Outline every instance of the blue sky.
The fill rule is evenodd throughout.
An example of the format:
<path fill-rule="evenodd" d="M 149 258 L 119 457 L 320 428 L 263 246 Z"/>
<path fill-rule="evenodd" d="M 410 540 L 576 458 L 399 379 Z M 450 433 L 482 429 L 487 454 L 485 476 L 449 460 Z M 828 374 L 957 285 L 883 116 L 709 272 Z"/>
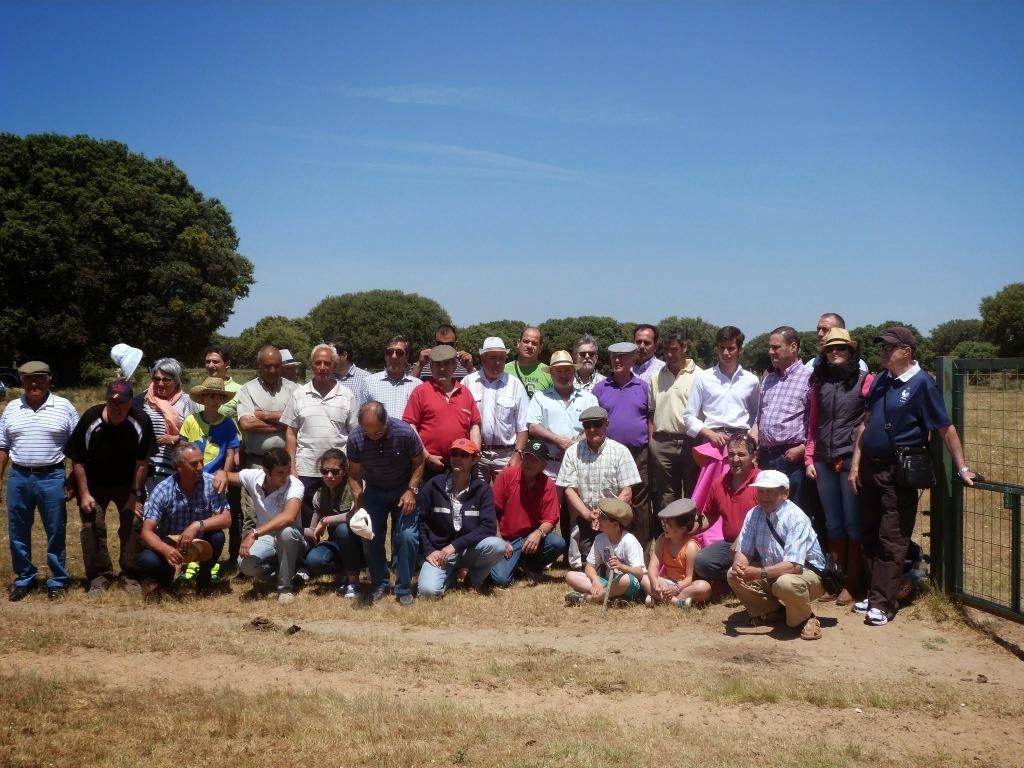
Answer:
<path fill-rule="evenodd" d="M 1024 4 L 1012 2 L 618 3 L 12 2 L 0 6 L 0 130 L 21 134 L 55 132 L 121 140 L 137 153 L 174 160 L 198 189 L 227 205 L 258 281 L 224 329 L 234 335 L 267 314 L 302 315 L 326 295 L 381 287 L 414 291 L 439 300 L 458 325 L 503 318 L 534 321 L 595 313 L 642 322 L 678 314 L 738 325 L 752 335 L 785 323 L 809 330 L 824 310 L 841 311 L 852 326 L 898 317 L 927 331 L 946 319 L 976 316 L 979 299 L 1024 276 Z"/>

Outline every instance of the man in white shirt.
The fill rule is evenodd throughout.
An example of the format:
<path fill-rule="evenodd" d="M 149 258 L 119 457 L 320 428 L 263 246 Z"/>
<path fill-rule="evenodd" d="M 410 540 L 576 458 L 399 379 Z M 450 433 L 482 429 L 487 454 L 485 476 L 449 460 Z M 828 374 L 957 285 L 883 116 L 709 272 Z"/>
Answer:
<path fill-rule="evenodd" d="M 521 452 L 527 441 L 527 410 L 530 401 L 522 381 L 504 371 L 509 351 L 500 337 L 488 337 L 480 350 L 481 370 L 469 374 L 462 382 L 471 392 L 481 416 L 481 428 L 482 450 L 478 466 L 483 478 L 491 484 L 499 472 L 507 466 L 517 466 L 521 461 Z"/>
<path fill-rule="evenodd" d="M 716 346 L 719 363 L 697 376 L 692 385 L 683 416 L 687 434 L 704 442 L 709 442 L 724 450 L 730 435 L 747 433 L 756 421 L 760 387 L 757 376 L 743 369 L 739 362 L 744 336 L 741 330 L 733 326 L 725 326 L 716 331 Z"/>
<path fill-rule="evenodd" d="M 279 602 L 286 604 L 294 601 L 293 580 L 305 548 L 305 543 L 299 524 L 304 487 L 299 478 L 291 476 L 291 458 L 283 448 L 269 448 L 262 454 L 262 468 L 245 469 L 228 477 L 244 487 L 252 502 L 252 510 L 244 522 L 243 535 L 238 561 L 239 571 L 261 583 L 276 581 Z"/>
<path fill-rule="evenodd" d="M 71 402 L 50 392 L 50 368 L 45 362 L 31 361 L 18 368 L 24 395 L 8 404 L 0 418 L 0 499 L 3 495 L 3 473 L 10 458 L 11 468 L 8 478 L 7 502 L 10 546 L 15 580 L 9 595 L 9 601 L 22 600 L 36 585 L 37 567 L 31 562 L 31 534 L 35 510 L 39 509 L 47 540 L 46 559 L 51 574 L 46 584 L 50 600 L 65 596 L 71 578 L 66 568 L 66 524 L 64 448 L 78 421 L 78 415 Z"/>

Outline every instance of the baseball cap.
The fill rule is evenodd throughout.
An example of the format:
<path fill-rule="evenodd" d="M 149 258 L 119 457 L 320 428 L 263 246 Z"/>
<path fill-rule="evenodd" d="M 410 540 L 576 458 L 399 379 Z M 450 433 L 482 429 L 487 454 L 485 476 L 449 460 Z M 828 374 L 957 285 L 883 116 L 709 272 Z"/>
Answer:
<path fill-rule="evenodd" d="M 755 480 L 750 483 L 749 487 L 762 488 L 782 488 L 789 489 L 790 483 L 788 476 L 780 471 L 776 470 L 761 470 Z"/>
<path fill-rule="evenodd" d="M 549 455 L 547 444 L 538 440 L 532 440 L 527 442 L 523 450 L 524 455 L 529 454 L 534 456 L 544 462 L 548 461 Z"/>
<path fill-rule="evenodd" d="M 466 438 L 458 438 L 451 443 L 450 450 L 459 450 L 474 455 L 479 453 L 480 451 L 479 447 L 472 441 Z"/>
<path fill-rule="evenodd" d="M 905 327 L 899 326 L 893 326 L 882 331 L 874 340 L 877 343 L 905 345 L 915 349 L 917 345 L 917 341 L 912 331 Z"/>
<path fill-rule="evenodd" d="M 121 379 L 112 381 L 108 384 L 106 392 L 106 401 L 123 402 L 130 401 L 134 396 L 133 388 L 127 380 Z"/>

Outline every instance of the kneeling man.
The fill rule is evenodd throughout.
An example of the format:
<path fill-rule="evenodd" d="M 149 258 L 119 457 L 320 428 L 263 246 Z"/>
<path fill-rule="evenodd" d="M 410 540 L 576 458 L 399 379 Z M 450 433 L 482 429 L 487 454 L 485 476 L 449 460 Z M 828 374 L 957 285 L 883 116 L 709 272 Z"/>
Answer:
<path fill-rule="evenodd" d="M 748 513 L 736 542 L 736 552 L 727 576 L 729 585 L 746 609 L 754 626 L 775 623 L 784 618 L 790 628 L 801 628 L 801 638 L 809 640 L 819 639 L 821 635 L 820 625 L 811 608 L 811 603 L 823 594 L 824 590 L 817 572 L 824 568 L 825 561 L 810 519 L 798 506 L 788 499 L 789 479 L 782 471 L 763 469 L 749 486 L 757 489 L 758 505 Z"/>
<path fill-rule="evenodd" d="M 287 604 L 294 601 L 293 580 L 305 550 L 305 540 L 300 528 L 302 499 L 304 494 L 304 486 L 299 478 L 291 475 L 291 457 L 284 448 L 274 447 L 266 450 L 261 457 L 262 468 L 251 468 L 232 475 L 247 492 L 252 502 L 251 513 L 246 516 L 238 561 L 239 571 L 261 583 L 276 581 L 279 602 Z"/>
<path fill-rule="evenodd" d="M 490 578 L 493 583 L 502 587 L 510 585 L 518 568 L 528 580 L 535 583 L 541 579 L 543 571 L 566 552 L 566 541 L 554 531 L 559 522 L 559 503 L 555 484 L 544 472 L 549 456 L 546 443 L 536 440 L 528 441 L 522 452 L 522 462 L 516 466 L 509 466 L 498 474 L 493 487 L 493 494 L 500 535 L 505 542 L 504 558 L 491 569 Z"/>
<path fill-rule="evenodd" d="M 479 459 L 480 450 L 476 442 L 461 437 L 451 443 L 449 457 L 451 469 L 427 482 L 421 490 L 418 503 L 420 549 L 425 559 L 419 575 L 418 592 L 420 596 L 440 597 L 454 583 L 458 569 L 468 568 L 470 586 L 478 590 L 482 588 L 491 570 L 504 556 L 505 542 L 497 536 L 497 524 L 491 487 L 476 475 L 475 468 Z M 399 602 L 404 605 L 412 603 L 411 595 L 402 595 Z"/>
<path fill-rule="evenodd" d="M 151 579 L 165 585 L 171 584 L 180 568 L 184 566 L 194 540 L 203 538 L 210 546 L 210 556 L 201 560 L 196 578 L 197 587 L 201 590 L 210 587 L 212 566 L 217 563 L 225 542 L 224 530 L 231 526 L 231 511 L 225 494 L 213 490 L 213 476 L 205 473 L 203 456 L 198 447 L 191 443 L 180 443 L 171 454 L 177 472 L 155 486 L 145 505 L 141 536 L 144 548 L 138 557 L 136 567 L 140 578 Z"/>

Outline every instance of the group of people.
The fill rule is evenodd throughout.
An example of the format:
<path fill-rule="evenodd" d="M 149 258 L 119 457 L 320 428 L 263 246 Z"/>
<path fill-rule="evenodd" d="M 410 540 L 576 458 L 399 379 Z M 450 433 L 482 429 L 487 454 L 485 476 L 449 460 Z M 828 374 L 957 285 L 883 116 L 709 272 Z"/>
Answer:
<path fill-rule="evenodd" d="M 892 327 L 878 335 L 883 371 L 868 373 L 840 315 L 829 313 L 818 319 L 818 353 L 805 364 L 795 329 L 783 325 L 769 334 L 770 369 L 760 377 L 739 365 L 745 335 L 732 325 L 716 331 L 716 365 L 704 371 L 691 357 L 686 335 L 640 324 L 630 340 L 611 343 L 608 375 L 597 372 L 598 343 L 590 334 L 545 358 L 542 329 L 527 326 L 517 340 L 515 360 L 501 338 L 487 338 L 475 356 L 460 348 L 452 325 L 438 327 L 434 345 L 415 356 L 403 335 L 387 340 L 382 371 L 373 374 L 356 365 L 348 339 L 319 344 L 309 354 L 310 381 L 299 383 L 277 347 L 267 345 L 257 353 L 257 377 L 242 386 L 232 379 L 228 351 L 215 345 L 205 351 L 206 380 L 184 393 L 182 364 L 167 357 L 153 363 L 150 384 L 137 396 L 124 378 L 109 384 L 105 400 L 79 416 L 68 401 L 51 392 L 48 365 L 34 361 L 19 368 L 24 392 L 0 416 L 0 478 L 8 462 L 7 499 L 14 581 L 9 599 L 20 600 L 38 585 L 29 534 L 38 507 L 47 534 L 48 595 L 58 599 L 70 584 L 64 554 L 65 499 L 77 495 L 86 581 L 93 597 L 109 589 L 115 577 L 107 548 L 105 512 L 112 501 L 119 511 L 120 569 L 125 589 L 136 591 L 191 575 L 202 592 L 234 569 L 287 604 L 308 580 L 330 574 L 339 595 L 354 599 L 363 593 L 374 604 L 392 592 L 403 606 L 422 596 L 438 597 L 460 581 L 481 592 L 522 579 L 535 582 L 562 557 L 567 564 L 568 605 L 622 599 L 687 608 L 731 588 L 756 624 L 784 622 L 809 640 L 822 635 L 812 602 L 820 598 L 851 605 L 872 626 L 886 625 L 898 610 L 897 590 L 916 517 L 917 491 L 902 485 L 895 468 L 897 448 L 924 446 L 934 431 L 944 440 L 964 484 L 973 480 L 933 379 L 913 360 L 917 340 L 908 328 Z M 828 554 L 848 572 L 847 587 L 828 596 L 820 578 Z"/>

